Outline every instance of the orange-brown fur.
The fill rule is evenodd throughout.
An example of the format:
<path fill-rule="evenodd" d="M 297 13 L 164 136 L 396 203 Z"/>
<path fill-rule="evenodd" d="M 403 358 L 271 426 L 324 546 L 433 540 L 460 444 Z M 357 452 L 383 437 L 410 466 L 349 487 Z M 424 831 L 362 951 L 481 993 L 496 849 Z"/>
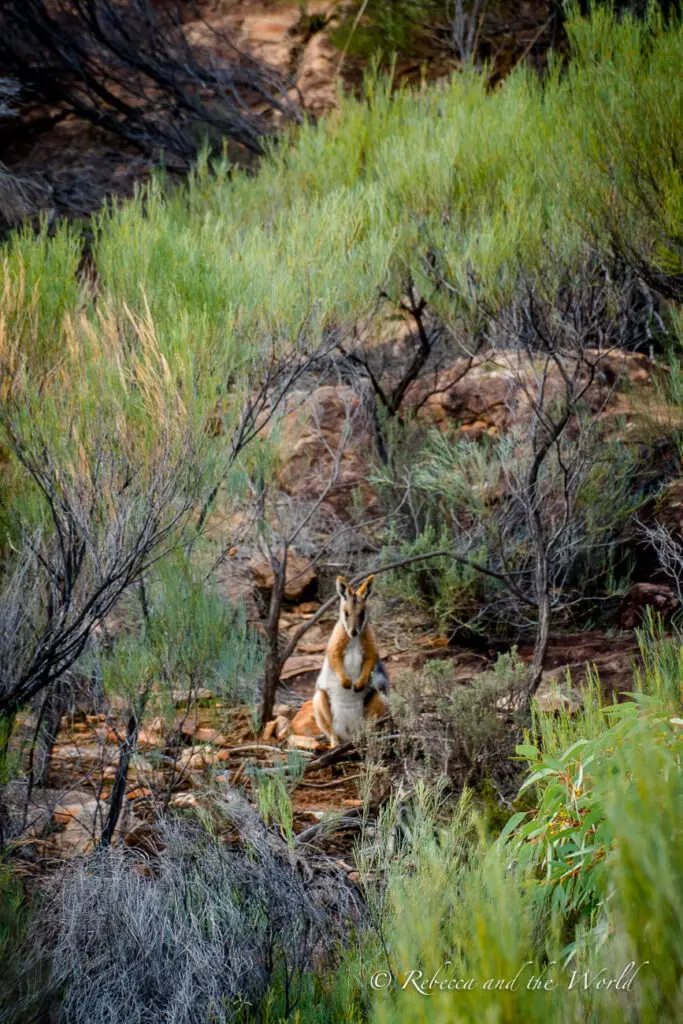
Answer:
<path fill-rule="evenodd" d="M 365 707 L 364 712 L 365 718 L 372 720 L 376 720 L 382 717 L 387 712 L 387 703 L 385 699 L 379 692 L 375 691 Z"/>
<path fill-rule="evenodd" d="M 343 662 L 344 654 L 349 643 L 350 639 L 341 622 L 337 622 L 329 641 L 327 649 L 327 654 L 330 665 L 337 675 L 343 687 L 349 689 L 354 686 L 352 680 L 346 675 Z M 378 652 L 375 639 L 369 624 L 360 636 L 360 640 L 363 656 L 362 673 L 355 685 L 355 690 L 362 690 L 367 684 L 378 659 Z"/>
<path fill-rule="evenodd" d="M 319 690 L 314 694 L 313 705 L 314 717 L 318 725 L 328 737 L 334 734 L 331 708 L 328 695 L 325 691 Z"/>

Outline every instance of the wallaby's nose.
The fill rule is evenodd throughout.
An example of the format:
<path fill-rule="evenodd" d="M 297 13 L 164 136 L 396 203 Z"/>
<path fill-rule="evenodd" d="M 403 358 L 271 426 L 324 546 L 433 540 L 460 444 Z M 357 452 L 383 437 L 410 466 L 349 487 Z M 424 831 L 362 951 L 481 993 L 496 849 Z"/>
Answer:
<path fill-rule="evenodd" d="M 358 633 L 357 629 L 352 629 L 351 634 L 352 637 L 356 637 Z"/>

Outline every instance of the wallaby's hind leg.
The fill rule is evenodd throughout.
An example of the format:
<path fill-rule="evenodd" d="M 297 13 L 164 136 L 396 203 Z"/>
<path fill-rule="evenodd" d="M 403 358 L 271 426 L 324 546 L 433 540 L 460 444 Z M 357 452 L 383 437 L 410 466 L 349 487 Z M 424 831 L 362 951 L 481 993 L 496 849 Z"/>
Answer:
<path fill-rule="evenodd" d="M 328 695 L 326 691 L 318 689 L 314 692 L 313 701 L 313 710 L 315 719 L 318 726 L 326 735 L 332 746 L 338 746 L 338 740 L 334 732 L 331 709 Z"/>
<path fill-rule="evenodd" d="M 365 705 L 364 710 L 364 716 L 366 720 L 374 721 L 382 717 L 387 710 L 388 706 L 387 701 L 383 694 L 375 690 L 370 698 Z"/>

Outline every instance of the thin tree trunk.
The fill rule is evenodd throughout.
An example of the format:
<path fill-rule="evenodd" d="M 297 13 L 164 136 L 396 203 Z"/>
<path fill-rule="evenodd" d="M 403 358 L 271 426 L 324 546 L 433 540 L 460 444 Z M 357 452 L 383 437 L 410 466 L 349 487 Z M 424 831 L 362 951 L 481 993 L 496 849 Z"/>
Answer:
<path fill-rule="evenodd" d="M 550 605 L 548 560 L 543 526 L 539 510 L 538 479 L 541 466 L 549 451 L 549 445 L 544 445 L 536 455 L 529 472 L 526 490 L 527 517 L 535 558 L 534 584 L 538 616 L 538 623 L 533 655 L 531 674 L 527 691 L 527 702 L 531 701 L 542 679 L 543 666 L 547 650 L 550 630 Z"/>
<path fill-rule="evenodd" d="M 548 590 L 548 574 L 547 560 L 544 551 L 537 553 L 536 562 L 536 594 L 538 609 L 538 626 L 534 646 L 531 675 L 528 692 L 528 698 L 530 701 L 541 683 L 544 664 L 548 646 L 550 630 L 550 596 Z"/>
<path fill-rule="evenodd" d="M 267 651 L 264 669 L 264 680 L 262 700 L 261 721 L 262 726 L 272 719 L 277 687 L 279 683 L 282 663 L 279 640 L 279 627 L 281 607 L 285 589 L 287 558 L 287 549 L 285 548 L 281 562 L 271 556 L 271 566 L 274 577 L 270 600 L 268 617 L 266 626 L 267 644 Z"/>
<path fill-rule="evenodd" d="M 16 718 L 15 714 L 0 715 L 0 854 L 3 850 L 10 834 L 10 819 L 9 810 L 4 799 L 5 787 L 10 777 L 8 761 L 10 739 L 13 731 Z"/>
<path fill-rule="evenodd" d="M 139 728 L 139 721 L 134 711 L 130 716 L 127 728 L 127 735 L 120 748 L 119 763 L 112 791 L 109 810 L 100 840 L 100 846 L 105 847 L 110 845 L 120 817 L 126 790 L 130 759 L 136 748 Z"/>
<path fill-rule="evenodd" d="M 66 682 L 62 678 L 56 682 L 46 698 L 43 714 L 43 722 L 38 734 L 34 755 L 33 785 L 43 789 L 47 786 L 49 773 L 51 765 L 52 751 L 60 726 L 62 717 L 66 709 L 68 694 Z"/>
<path fill-rule="evenodd" d="M 373 392 L 370 396 L 370 400 L 372 404 L 371 408 L 372 426 L 376 450 L 381 463 L 386 466 L 389 462 L 389 455 L 387 441 L 385 432 L 380 421 L 377 405 L 377 400 Z"/>

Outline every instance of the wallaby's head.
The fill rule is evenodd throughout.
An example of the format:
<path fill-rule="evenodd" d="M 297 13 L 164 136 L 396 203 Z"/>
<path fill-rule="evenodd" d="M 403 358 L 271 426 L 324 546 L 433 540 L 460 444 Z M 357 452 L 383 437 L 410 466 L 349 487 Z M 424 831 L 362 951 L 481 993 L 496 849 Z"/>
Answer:
<path fill-rule="evenodd" d="M 348 635 L 354 639 L 364 629 L 368 618 L 366 605 L 371 592 L 375 576 L 369 576 L 355 591 L 344 577 L 339 576 L 336 580 L 336 586 L 340 599 L 340 619 Z"/>

